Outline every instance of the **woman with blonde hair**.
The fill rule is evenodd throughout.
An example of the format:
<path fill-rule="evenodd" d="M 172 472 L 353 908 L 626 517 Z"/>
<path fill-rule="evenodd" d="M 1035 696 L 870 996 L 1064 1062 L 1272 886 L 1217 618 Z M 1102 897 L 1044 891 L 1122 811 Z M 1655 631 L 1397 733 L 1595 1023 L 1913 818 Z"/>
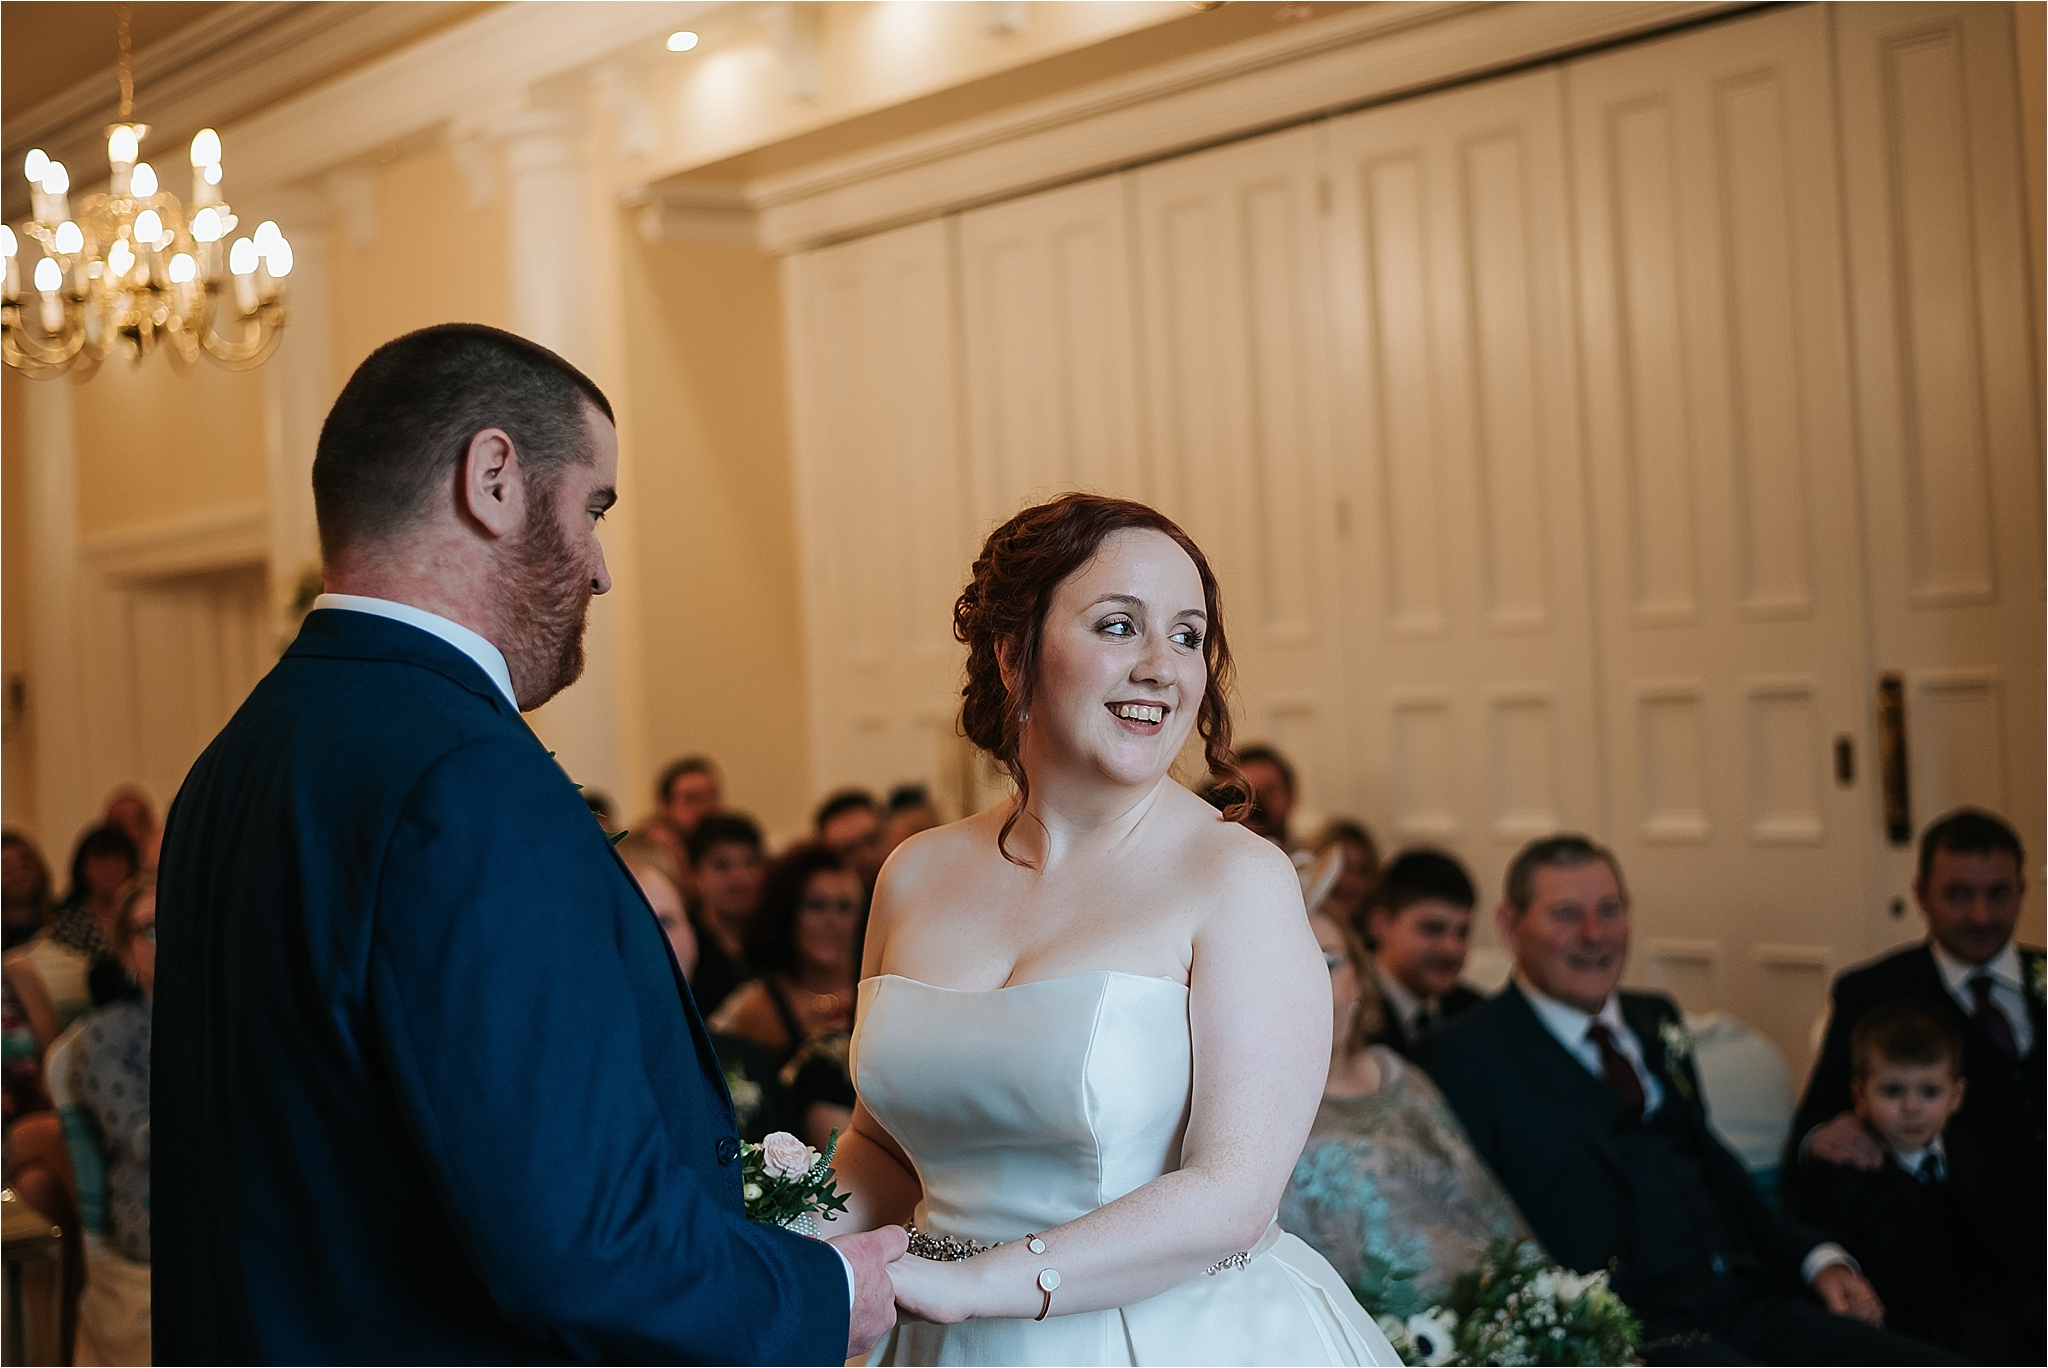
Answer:
<path fill-rule="evenodd" d="M 1351 928 L 1320 910 L 1309 919 L 1330 977 L 1333 1008 L 1333 1047 L 1321 1105 L 1281 1203 L 1280 1222 L 1325 1256 L 1366 1304 L 1377 1311 L 1417 1296 L 1423 1305 L 1442 1300 L 1455 1276 L 1476 1268 L 1495 1239 L 1529 1239 L 1526 1224 L 1507 1194 L 1474 1151 L 1457 1119 L 1426 1074 L 1389 1048 L 1368 1043 L 1380 1024 L 1383 1005 L 1364 941 Z"/>

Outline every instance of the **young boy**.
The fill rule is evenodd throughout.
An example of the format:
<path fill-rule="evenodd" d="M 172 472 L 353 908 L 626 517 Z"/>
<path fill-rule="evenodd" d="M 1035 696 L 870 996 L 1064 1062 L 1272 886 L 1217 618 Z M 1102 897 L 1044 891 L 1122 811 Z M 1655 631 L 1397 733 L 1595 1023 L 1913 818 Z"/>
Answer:
<path fill-rule="evenodd" d="M 1801 1213 L 1845 1245 L 1885 1305 L 1885 1327 L 1960 1354 L 1966 1361 L 1980 1363 L 2040 1362 L 2043 1355 L 2042 1327 L 2014 1314 L 2013 1271 L 1985 1254 L 1997 1219 L 1995 1181 L 1968 1138 L 1948 1133 L 1948 1122 L 1963 1102 L 1962 1041 L 1953 1023 L 1914 1003 L 1898 1002 L 1872 1011 L 1858 1024 L 1852 1039 L 1854 1113 L 1885 1147 L 1889 1162 L 1873 1173 L 1836 1165 L 1818 1165 Z"/>

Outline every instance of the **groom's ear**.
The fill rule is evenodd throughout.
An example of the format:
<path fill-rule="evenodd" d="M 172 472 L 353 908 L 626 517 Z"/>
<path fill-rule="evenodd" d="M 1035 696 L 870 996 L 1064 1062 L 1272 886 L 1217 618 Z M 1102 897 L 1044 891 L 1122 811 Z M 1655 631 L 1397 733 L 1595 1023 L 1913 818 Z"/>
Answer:
<path fill-rule="evenodd" d="M 510 436 L 500 428 L 486 428 L 475 433 L 467 446 L 459 463 L 460 487 L 457 495 L 465 512 L 494 540 L 516 535 L 525 524 L 527 491 L 524 471 Z"/>

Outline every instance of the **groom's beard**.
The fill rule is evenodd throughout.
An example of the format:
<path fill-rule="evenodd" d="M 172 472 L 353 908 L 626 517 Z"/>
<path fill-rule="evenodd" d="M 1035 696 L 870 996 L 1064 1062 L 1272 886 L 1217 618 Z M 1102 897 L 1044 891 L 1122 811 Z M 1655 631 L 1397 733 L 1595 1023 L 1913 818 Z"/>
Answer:
<path fill-rule="evenodd" d="M 525 531 L 501 580 L 500 635 L 519 710 L 532 711 L 575 682 L 586 668 L 583 639 L 592 592 L 592 576 L 571 549 L 555 515 L 553 490 L 544 490 L 531 502 Z"/>

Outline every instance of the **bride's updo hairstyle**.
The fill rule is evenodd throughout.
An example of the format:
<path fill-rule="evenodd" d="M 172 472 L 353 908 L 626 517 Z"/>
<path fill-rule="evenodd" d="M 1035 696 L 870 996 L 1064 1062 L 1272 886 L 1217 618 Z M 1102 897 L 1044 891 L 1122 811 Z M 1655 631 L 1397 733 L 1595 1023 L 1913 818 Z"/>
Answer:
<path fill-rule="evenodd" d="M 1250 786 L 1235 765 L 1228 697 L 1234 669 L 1221 615 L 1218 584 L 1202 551 L 1177 524 L 1147 504 L 1076 491 L 1022 511 L 989 534 L 954 609 L 954 636 L 968 648 L 962 715 L 963 732 L 971 742 L 1003 764 L 1017 788 L 1017 800 L 999 835 L 999 849 L 1011 863 L 1030 864 L 1007 850 L 1007 838 L 1026 807 L 1031 789 L 1019 755 L 1023 730 L 1032 703 L 1044 622 L 1057 586 L 1088 564 L 1112 534 L 1149 529 L 1169 537 L 1186 552 L 1199 574 L 1207 619 L 1202 638 L 1207 680 L 1196 722 L 1212 784 L 1235 797 L 1223 811 L 1224 820 L 1239 821 L 1249 809 Z M 1012 663 L 1012 682 L 1005 683 L 1002 661 Z"/>

